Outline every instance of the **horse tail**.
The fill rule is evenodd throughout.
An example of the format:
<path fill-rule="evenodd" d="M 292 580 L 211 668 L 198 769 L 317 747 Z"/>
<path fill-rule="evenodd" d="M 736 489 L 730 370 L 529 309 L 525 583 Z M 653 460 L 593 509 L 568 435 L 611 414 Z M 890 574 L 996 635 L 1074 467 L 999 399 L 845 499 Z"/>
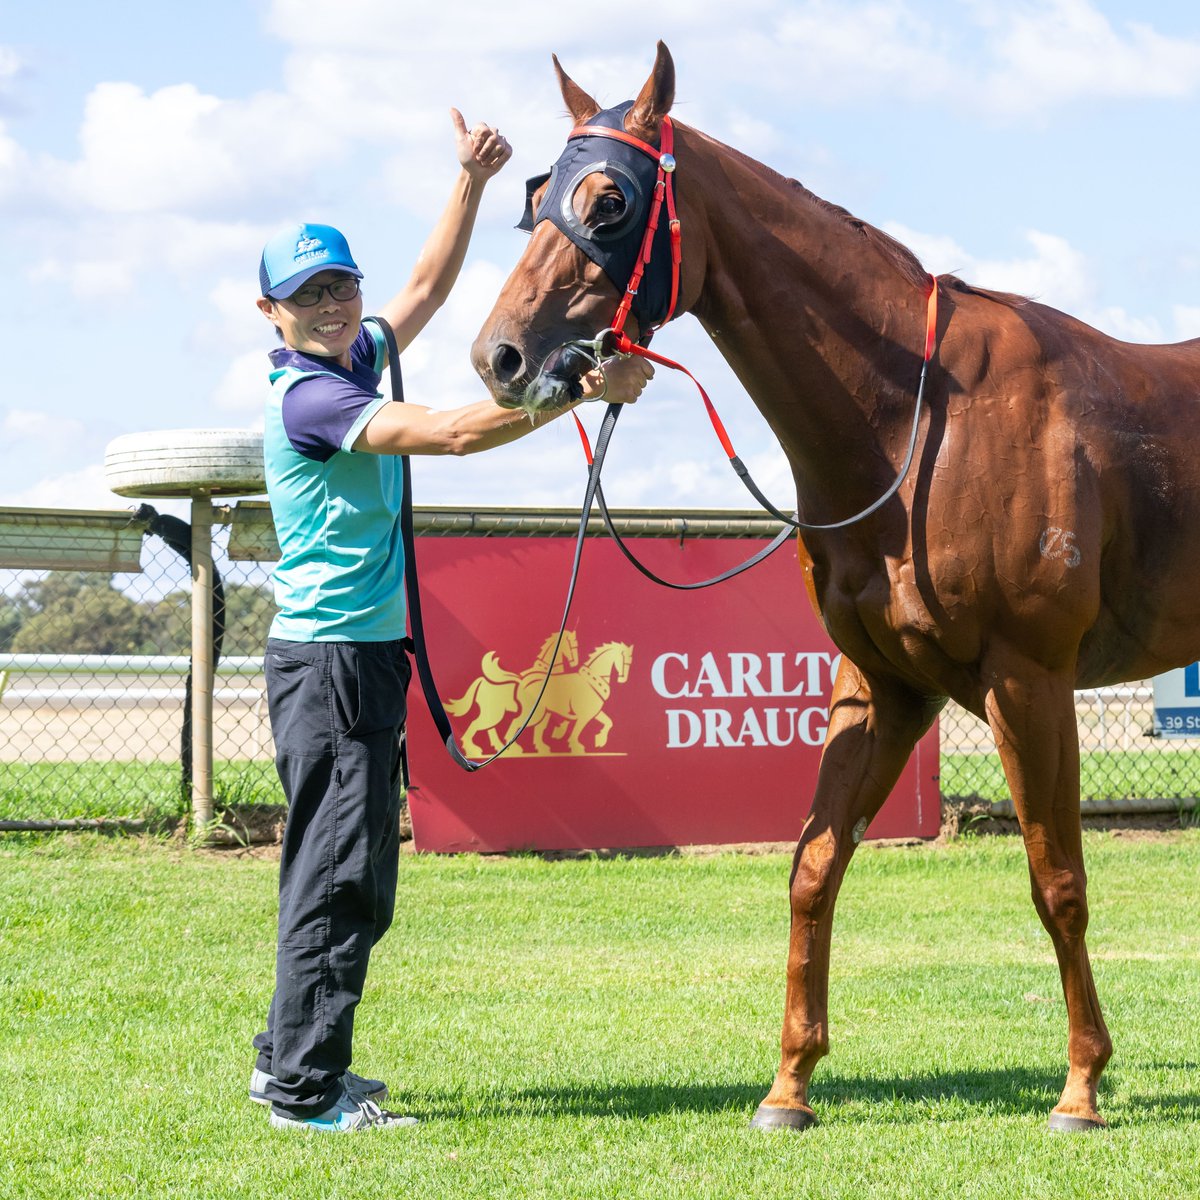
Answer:
<path fill-rule="evenodd" d="M 449 700 L 444 703 L 445 710 L 450 716 L 461 716 L 470 711 L 476 701 L 476 696 L 480 686 L 484 681 L 483 677 L 477 677 L 469 687 L 464 696 L 456 700 Z"/>
<path fill-rule="evenodd" d="M 519 682 L 522 677 L 507 671 L 500 666 L 495 652 L 488 652 L 481 661 L 482 678 L 492 683 L 503 684 Z"/>

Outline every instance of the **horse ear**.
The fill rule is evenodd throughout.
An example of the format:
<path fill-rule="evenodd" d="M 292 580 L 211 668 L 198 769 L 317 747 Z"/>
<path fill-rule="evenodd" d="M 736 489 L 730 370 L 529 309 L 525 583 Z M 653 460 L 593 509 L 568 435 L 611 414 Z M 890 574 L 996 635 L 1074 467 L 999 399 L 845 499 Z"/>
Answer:
<path fill-rule="evenodd" d="M 656 60 L 650 75 L 628 115 L 625 123 L 627 131 L 648 141 L 657 139 L 663 117 L 668 114 L 673 104 L 675 91 L 675 72 L 672 58 L 665 44 L 660 40 L 657 44 Z"/>
<path fill-rule="evenodd" d="M 600 105 L 571 79 L 562 68 L 556 55 L 552 55 L 553 63 L 558 79 L 561 92 L 565 103 L 576 125 L 583 125 L 600 111 Z"/>

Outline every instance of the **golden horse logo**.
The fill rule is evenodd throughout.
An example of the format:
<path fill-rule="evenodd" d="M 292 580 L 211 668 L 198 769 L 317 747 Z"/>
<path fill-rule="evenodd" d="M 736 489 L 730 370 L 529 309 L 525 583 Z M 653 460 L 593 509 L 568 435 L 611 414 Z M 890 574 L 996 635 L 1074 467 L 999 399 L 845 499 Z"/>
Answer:
<path fill-rule="evenodd" d="M 461 738 L 464 750 L 469 757 L 486 756 L 473 739 L 484 730 L 494 750 L 499 750 L 504 742 L 515 735 L 536 703 L 538 709 L 531 723 L 535 755 L 588 754 L 580 735 L 594 721 L 598 726 L 593 745 L 593 753 L 606 745 L 613 726 L 612 719 L 602 710 L 611 693 L 614 671 L 618 683 L 626 682 L 631 663 L 633 646 L 618 642 L 608 642 L 596 647 L 581 668 L 569 670 L 579 662 L 576 632 L 568 629 L 552 665 L 550 660 L 557 634 L 547 639 L 534 663 L 522 672 L 510 672 L 501 667 L 495 652 L 487 652 L 481 662 L 481 672 L 461 698 L 445 703 L 448 714 L 462 717 L 477 707 L 478 713 Z M 502 738 L 497 729 L 509 713 L 513 715 Z M 508 753 L 529 753 L 517 743 Z M 547 742 L 547 733 L 554 717 L 558 720 Z"/>
<path fill-rule="evenodd" d="M 517 686 L 527 678 L 536 681 L 538 687 L 549 668 L 551 675 L 562 671 L 564 661 L 573 668 L 579 662 L 576 631 L 565 630 L 556 655 L 554 649 L 558 636 L 554 634 L 547 638 L 532 665 L 519 673 L 509 672 L 500 666 L 497 655 L 489 651 L 481 661 L 481 675 L 474 680 L 462 697 L 445 702 L 447 714 L 461 717 L 477 707 L 477 715 L 462 736 L 463 749 L 468 757 L 486 757 L 487 753 L 476 745 L 474 737 L 485 730 L 494 752 L 502 748 L 503 742 L 496 729 L 509 713 L 519 712 L 521 707 L 516 698 Z"/>

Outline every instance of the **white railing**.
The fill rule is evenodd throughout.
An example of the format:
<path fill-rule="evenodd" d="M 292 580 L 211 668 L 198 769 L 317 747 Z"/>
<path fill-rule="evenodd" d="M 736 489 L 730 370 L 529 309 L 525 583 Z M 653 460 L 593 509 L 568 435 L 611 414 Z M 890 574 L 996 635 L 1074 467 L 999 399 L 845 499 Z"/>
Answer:
<path fill-rule="evenodd" d="M 46 674 L 74 674 L 83 673 L 120 675 L 134 673 L 187 675 L 192 667 L 189 656 L 143 655 L 18 654 L 0 654 L 0 671 Z M 216 674 L 256 675 L 263 671 L 263 660 L 261 656 L 230 656 L 222 659 L 216 666 Z"/>

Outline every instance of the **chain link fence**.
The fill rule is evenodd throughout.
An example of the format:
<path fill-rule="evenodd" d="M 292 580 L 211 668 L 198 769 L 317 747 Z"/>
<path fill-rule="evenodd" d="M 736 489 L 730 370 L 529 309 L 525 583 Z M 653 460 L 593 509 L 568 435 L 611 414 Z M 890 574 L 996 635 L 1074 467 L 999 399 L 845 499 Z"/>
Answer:
<path fill-rule="evenodd" d="M 191 584 L 186 524 L 143 507 L 136 513 L 85 513 L 62 510 L 0 510 L 0 823 L 110 819 L 169 823 L 189 811 Z M 274 769 L 260 658 L 274 611 L 270 582 L 273 536 L 267 506 L 242 503 L 249 520 L 231 524 L 232 509 L 217 509 L 213 553 L 220 586 L 214 599 L 214 631 L 219 657 L 214 686 L 214 798 L 216 811 L 274 809 L 284 803 Z M 1149 680 L 1077 694 L 1084 800 L 1109 804 L 1111 810 L 1153 800 L 1183 813 L 1194 808 L 1200 795 L 1200 740 L 1153 737 L 1153 701 Z M 952 704 L 940 717 L 942 800 L 987 806 L 994 815 L 1011 814 L 1008 791 L 987 725 Z M 442 514 L 441 523 L 426 521 L 423 533 L 463 533 L 474 526 L 472 513 Z M 534 527 L 545 518 L 531 514 L 525 524 Z"/>
<path fill-rule="evenodd" d="M 186 523 L 145 506 L 136 513 L 8 512 L 0 515 L 0 822 L 120 819 L 162 824 L 183 817 L 191 804 L 190 739 L 191 570 L 188 558 L 189 532 Z M 227 552 L 228 526 L 215 527 L 213 552 L 220 583 L 214 590 L 214 641 L 219 656 L 214 683 L 214 797 L 218 810 L 284 803 L 274 768 L 261 665 L 263 647 L 274 611 L 268 563 L 231 561 Z"/>

